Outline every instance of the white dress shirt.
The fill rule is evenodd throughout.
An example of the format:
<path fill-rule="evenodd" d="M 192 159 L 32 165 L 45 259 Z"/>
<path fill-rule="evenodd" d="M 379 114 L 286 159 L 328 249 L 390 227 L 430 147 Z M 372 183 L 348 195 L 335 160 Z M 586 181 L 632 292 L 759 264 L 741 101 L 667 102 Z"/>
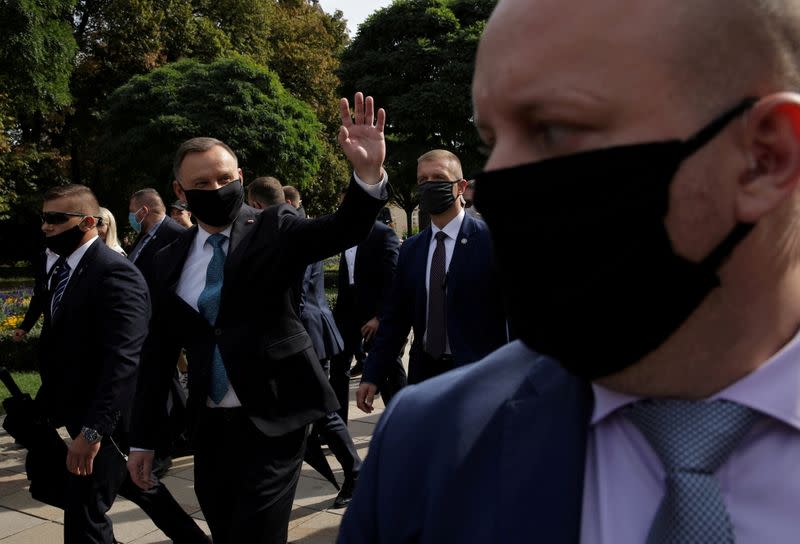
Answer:
<path fill-rule="evenodd" d="M 354 285 L 354 274 L 355 262 L 358 246 L 354 246 L 345 250 L 345 256 L 346 264 L 348 269 L 349 285 Z"/>
<path fill-rule="evenodd" d="M 441 231 L 447 235 L 443 241 L 445 252 L 445 273 L 447 274 L 454 251 L 456 242 L 465 216 L 463 208 L 455 218 L 454 218 L 442 229 L 431 223 L 432 232 L 428 250 L 425 276 L 426 296 L 430 288 L 430 272 L 433 255 L 436 247 L 436 234 Z M 445 354 L 451 354 L 449 339 L 447 337 Z M 426 325 L 428 320 L 428 308 L 426 304 Z M 425 335 L 423 342 L 427 339 L 427 329 Z"/>
<path fill-rule="evenodd" d="M 195 310 L 199 312 L 198 299 L 205 287 L 207 270 L 209 264 L 213 256 L 214 248 L 207 242 L 211 234 L 199 226 L 198 231 L 190 248 L 179 279 L 176 290 L 177 295 Z M 209 396 L 206 401 L 206 405 L 210 407 L 235 407 L 242 406 L 231 384 L 227 392 L 217 405 Z M 219 233 L 226 236 L 222 248 L 227 256 L 230 245 L 230 237 L 233 226 L 229 226 Z"/>
<path fill-rule="evenodd" d="M 68 275 L 69 280 L 88 249 L 99 236 L 95 235 L 89 240 L 80 246 L 66 259 L 66 262 L 70 268 Z M 48 249 L 46 250 L 47 260 L 47 270 L 49 275 L 55 263 L 59 258 L 60 256 Z M 56 286 L 49 285 L 52 280 L 52 275 L 49 278 L 48 288 L 51 289 Z"/>
<path fill-rule="evenodd" d="M 737 544 L 780 544 L 800 542 L 798 507 L 800 502 L 800 348 L 800 333 L 758 369 L 715 395 L 708 400 L 724 399 L 752 408 L 763 416 L 751 430 L 715 474 L 734 529 Z M 639 399 L 617 393 L 594 384 L 595 403 L 588 442 L 585 469 L 581 542 L 585 544 L 643 544 L 665 491 L 663 466 L 647 440 L 619 409 Z"/>

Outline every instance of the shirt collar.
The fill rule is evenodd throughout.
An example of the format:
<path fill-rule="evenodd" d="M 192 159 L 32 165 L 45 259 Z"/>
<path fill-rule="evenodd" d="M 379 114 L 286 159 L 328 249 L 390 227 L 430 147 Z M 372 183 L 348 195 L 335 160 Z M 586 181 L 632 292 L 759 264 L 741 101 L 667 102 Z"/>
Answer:
<path fill-rule="evenodd" d="M 460 231 L 465 215 L 464 209 L 462 208 L 457 216 L 455 217 L 442 229 L 431 223 L 432 233 L 432 240 L 439 231 L 444 231 L 449 238 L 456 240 Z"/>
<path fill-rule="evenodd" d="M 155 234 L 166 218 L 166 216 L 163 216 L 160 220 L 153 224 L 153 226 L 144 234 L 143 238 L 148 238 L 154 236 Z"/>
<path fill-rule="evenodd" d="M 84 255 L 90 246 L 98 239 L 98 235 L 94 235 L 90 240 L 86 242 L 75 250 L 66 260 L 71 270 L 75 270 L 82 259 Z"/>
<path fill-rule="evenodd" d="M 197 234 L 195 238 L 195 247 L 201 251 L 204 247 L 206 242 L 211 235 L 212 234 L 205 230 L 200 226 L 198 224 L 198 230 Z M 230 238 L 232 229 L 232 225 L 229 225 L 227 228 L 220 232 L 220 234 L 224 234 L 229 242 Z"/>
<path fill-rule="evenodd" d="M 711 397 L 707 400 L 726 400 L 746 406 L 782 422 L 800 431 L 800 331 L 795 337 L 757 369 Z M 595 425 L 617 410 L 639 399 L 638 397 L 617 393 L 593 382 L 592 386 L 595 400 L 591 423 Z"/>

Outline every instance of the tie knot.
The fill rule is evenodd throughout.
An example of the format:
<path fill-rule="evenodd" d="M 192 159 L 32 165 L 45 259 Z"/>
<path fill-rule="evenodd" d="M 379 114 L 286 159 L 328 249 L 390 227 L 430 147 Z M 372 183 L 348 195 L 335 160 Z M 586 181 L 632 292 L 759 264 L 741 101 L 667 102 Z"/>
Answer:
<path fill-rule="evenodd" d="M 667 472 L 682 471 L 713 473 L 722 465 L 758 418 L 757 413 L 747 407 L 725 400 L 710 401 L 654 400 L 638 401 L 626 409 L 623 414 L 641 431 L 661 460 Z"/>
<path fill-rule="evenodd" d="M 448 236 L 444 231 L 440 231 L 436 233 L 435 238 L 437 242 L 443 242 Z"/>
<path fill-rule="evenodd" d="M 215 249 L 221 249 L 227 237 L 225 234 L 217 233 L 212 235 L 207 239 L 207 243 L 208 243 Z"/>

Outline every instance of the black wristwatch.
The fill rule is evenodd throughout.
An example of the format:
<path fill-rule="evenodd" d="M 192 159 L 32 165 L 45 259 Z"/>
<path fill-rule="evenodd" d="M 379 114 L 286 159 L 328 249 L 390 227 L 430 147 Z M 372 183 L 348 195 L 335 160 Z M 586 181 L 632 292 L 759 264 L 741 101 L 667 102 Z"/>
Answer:
<path fill-rule="evenodd" d="M 86 440 L 90 444 L 95 444 L 101 441 L 102 437 L 99 432 L 93 429 L 84 426 L 81 430 L 81 433 Z"/>

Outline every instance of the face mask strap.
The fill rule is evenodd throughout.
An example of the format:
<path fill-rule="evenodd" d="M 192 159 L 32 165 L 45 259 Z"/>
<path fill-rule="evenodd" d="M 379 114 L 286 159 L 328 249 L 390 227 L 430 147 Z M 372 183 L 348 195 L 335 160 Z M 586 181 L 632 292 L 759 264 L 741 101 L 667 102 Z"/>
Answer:
<path fill-rule="evenodd" d="M 712 271 L 717 271 L 739 243 L 750 233 L 754 226 L 753 224 L 739 223 L 717 247 L 701 262 L 701 266 Z"/>
<path fill-rule="evenodd" d="M 698 132 L 693 136 L 683 142 L 683 146 L 685 151 L 685 155 L 689 156 L 705 145 L 711 140 L 734 119 L 753 106 L 759 99 L 752 97 L 748 97 L 731 109 L 722 114 Z"/>

